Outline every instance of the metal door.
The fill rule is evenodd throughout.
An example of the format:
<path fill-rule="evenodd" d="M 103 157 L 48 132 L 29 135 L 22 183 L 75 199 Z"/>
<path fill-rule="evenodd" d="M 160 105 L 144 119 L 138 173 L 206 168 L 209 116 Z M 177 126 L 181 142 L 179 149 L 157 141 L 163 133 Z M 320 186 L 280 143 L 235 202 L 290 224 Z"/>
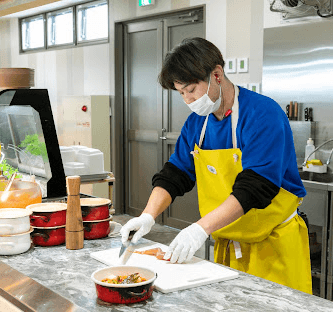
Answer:
<path fill-rule="evenodd" d="M 201 9 L 192 13 L 188 12 L 145 22 L 134 22 L 124 25 L 124 95 L 125 111 L 124 117 L 125 138 L 124 142 L 125 168 L 125 212 L 131 215 L 139 215 L 145 207 L 152 189 L 151 180 L 155 173 L 162 169 L 164 163 L 169 159 L 182 126 L 190 112 L 177 92 L 163 91 L 157 80 L 166 52 L 185 38 L 199 36 L 204 38 L 204 29 Z M 196 189 L 182 198 L 178 198 L 163 215 L 158 218 L 157 222 L 180 228 L 199 219 Z"/>
<path fill-rule="evenodd" d="M 166 138 L 163 142 L 163 163 L 167 161 L 173 152 L 177 138 L 180 134 L 181 129 L 186 119 L 191 112 L 180 96 L 179 92 L 173 91 L 164 91 L 164 102 L 169 104 L 163 106 L 164 111 L 163 118 L 163 129 L 167 130 L 162 135 Z M 195 12 L 189 16 L 183 14 L 181 18 L 171 18 L 165 21 L 164 28 L 164 53 L 171 49 L 185 38 L 192 37 L 204 37 L 204 27 L 201 12 Z M 195 185 L 193 190 L 182 197 L 178 197 L 163 214 L 163 218 L 164 224 L 170 226 L 178 228 L 183 228 L 196 221 L 200 218 L 197 196 L 197 189 Z"/>

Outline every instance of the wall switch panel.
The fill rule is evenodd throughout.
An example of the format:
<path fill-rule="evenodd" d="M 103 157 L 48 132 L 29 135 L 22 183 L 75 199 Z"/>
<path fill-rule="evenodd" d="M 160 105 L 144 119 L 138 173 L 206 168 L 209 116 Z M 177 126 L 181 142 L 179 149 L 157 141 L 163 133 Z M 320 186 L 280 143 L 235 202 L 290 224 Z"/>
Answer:
<path fill-rule="evenodd" d="M 249 83 L 249 85 L 248 89 L 255 92 L 260 93 L 261 93 L 261 84 L 259 83 Z"/>
<path fill-rule="evenodd" d="M 247 73 L 248 71 L 248 58 L 238 58 L 237 61 L 237 72 L 240 73 Z"/>
<path fill-rule="evenodd" d="M 236 63 L 236 58 L 228 58 L 230 59 L 226 59 L 226 63 L 224 68 L 225 72 L 230 74 L 231 73 L 235 73 L 237 72 Z"/>

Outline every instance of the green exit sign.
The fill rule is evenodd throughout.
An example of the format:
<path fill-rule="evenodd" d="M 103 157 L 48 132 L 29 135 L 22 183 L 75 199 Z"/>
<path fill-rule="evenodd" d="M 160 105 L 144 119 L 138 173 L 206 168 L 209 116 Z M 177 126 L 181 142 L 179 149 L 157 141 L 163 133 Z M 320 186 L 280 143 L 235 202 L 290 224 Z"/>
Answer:
<path fill-rule="evenodd" d="M 139 7 L 144 6 L 153 5 L 155 4 L 155 0 L 139 0 Z"/>

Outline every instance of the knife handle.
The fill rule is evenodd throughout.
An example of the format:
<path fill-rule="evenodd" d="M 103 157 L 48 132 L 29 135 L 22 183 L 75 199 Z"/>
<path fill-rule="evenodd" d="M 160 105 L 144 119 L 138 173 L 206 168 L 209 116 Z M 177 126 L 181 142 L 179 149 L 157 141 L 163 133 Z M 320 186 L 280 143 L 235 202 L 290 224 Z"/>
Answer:
<path fill-rule="evenodd" d="M 129 232 L 128 240 L 131 241 L 134 235 L 137 231 L 135 230 L 133 230 Z"/>

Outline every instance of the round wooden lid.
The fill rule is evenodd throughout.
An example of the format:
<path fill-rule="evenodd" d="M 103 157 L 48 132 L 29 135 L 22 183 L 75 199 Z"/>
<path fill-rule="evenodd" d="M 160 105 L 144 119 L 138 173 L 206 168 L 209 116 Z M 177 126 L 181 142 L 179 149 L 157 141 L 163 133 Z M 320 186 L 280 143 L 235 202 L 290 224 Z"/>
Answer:
<path fill-rule="evenodd" d="M 34 87 L 34 69 L 26 68 L 0 68 L 0 89 L 12 89 L 27 88 Z"/>

